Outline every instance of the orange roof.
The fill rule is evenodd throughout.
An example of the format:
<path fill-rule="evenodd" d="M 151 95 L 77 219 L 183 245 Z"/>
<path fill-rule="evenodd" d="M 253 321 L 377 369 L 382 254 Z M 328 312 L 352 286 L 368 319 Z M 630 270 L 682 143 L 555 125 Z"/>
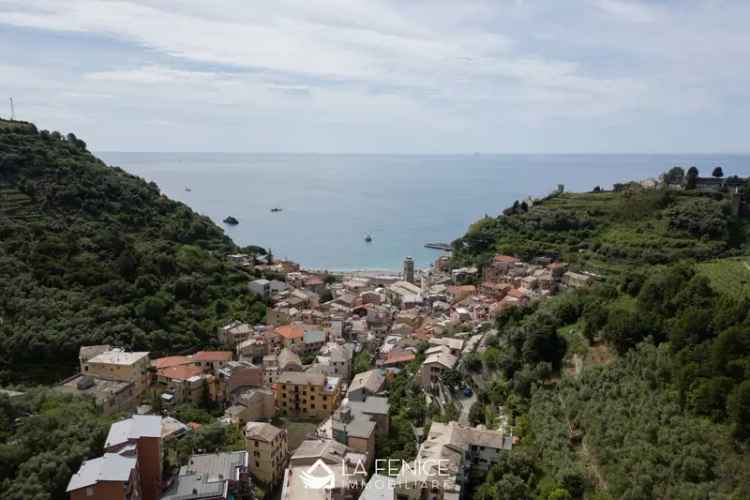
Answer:
<path fill-rule="evenodd" d="M 203 370 L 199 367 L 191 365 L 184 365 L 180 366 L 174 366 L 157 371 L 159 376 L 176 380 L 185 380 L 202 374 Z"/>
<path fill-rule="evenodd" d="M 520 260 L 517 258 L 512 256 L 506 255 L 496 255 L 494 258 L 494 262 L 501 263 L 512 263 L 517 262 Z"/>
<path fill-rule="evenodd" d="M 405 362 L 409 362 L 415 359 L 415 356 L 412 352 L 396 351 L 389 352 L 384 364 L 395 364 Z"/>
<path fill-rule="evenodd" d="M 526 295 L 522 290 L 517 288 L 512 288 L 514 289 L 509 290 L 507 294 L 508 296 L 516 298 L 522 298 L 526 297 Z"/>
<path fill-rule="evenodd" d="M 152 366 L 158 370 L 172 367 L 192 364 L 191 358 L 186 356 L 169 356 L 167 357 L 157 358 L 151 362 Z"/>
<path fill-rule="evenodd" d="M 283 325 L 285 326 L 280 326 L 275 329 L 275 332 L 282 337 L 288 339 L 295 339 L 304 337 L 304 329 L 299 326 L 293 325 Z"/>
<path fill-rule="evenodd" d="M 324 283 L 322 279 L 320 277 L 316 276 L 309 276 L 311 277 L 307 277 L 304 281 L 306 286 L 320 285 Z"/>
<path fill-rule="evenodd" d="M 218 361 L 231 361 L 233 354 L 231 351 L 200 351 L 191 356 L 194 361 L 205 361 L 209 362 Z"/>

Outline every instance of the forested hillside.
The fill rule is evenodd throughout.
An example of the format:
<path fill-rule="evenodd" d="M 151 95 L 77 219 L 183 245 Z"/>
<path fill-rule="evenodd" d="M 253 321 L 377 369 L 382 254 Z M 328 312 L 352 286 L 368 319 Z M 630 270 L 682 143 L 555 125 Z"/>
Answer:
<path fill-rule="evenodd" d="M 495 410 L 501 406 L 515 419 L 514 431 L 521 441 L 506 461 L 495 467 L 482 483 L 474 485 L 474 497 L 482 500 L 511 499 L 563 500 L 568 499 L 750 499 L 750 258 L 747 247 L 746 220 L 732 214 L 727 195 L 635 189 L 625 192 L 556 195 L 533 207 L 514 206 L 499 218 L 481 220 L 456 242 L 457 258 L 480 263 L 498 250 L 528 258 L 552 254 L 568 260 L 576 269 L 598 271 L 602 276 L 592 287 L 568 291 L 524 309 L 510 309 L 497 320 L 498 335 L 489 337 L 488 349 L 466 367 L 488 380 L 470 417 L 473 423 L 493 424 Z"/>
<path fill-rule="evenodd" d="M 209 345 L 219 322 L 233 317 L 257 322 L 265 313 L 265 306 L 246 293 L 247 274 L 229 265 L 223 256 L 237 247 L 213 222 L 161 194 L 158 187 L 115 167 L 109 167 L 89 153 L 84 142 L 71 134 L 64 136 L 56 132 L 40 131 L 31 123 L 0 121 L 0 370 L 6 379 L 23 378 L 41 364 L 49 375 L 53 366 L 76 365 L 78 347 L 83 344 L 108 343 L 134 349 L 170 352 Z"/>
<path fill-rule="evenodd" d="M 735 253 L 747 243 L 749 222 L 733 215 L 733 206 L 729 196 L 721 193 L 707 194 L 690 191 L 674 191 L 662 189 L 643 189 L 636 182 L 618 187 L 618 191 L 598 191 L 587 193 L 555 193 L 530 205 L 517 202 L 502 215 L 482 219 L 473 224 L 464 236 L 453 242 L 454 254 L 459 262 L 483 263 L 496 253 L 512 254 L 527 259 L 542 255 L 550 255 L 600 273 L 618 273 L 627 267 L 670 263 L 682 259 L 702 260 Z"/>

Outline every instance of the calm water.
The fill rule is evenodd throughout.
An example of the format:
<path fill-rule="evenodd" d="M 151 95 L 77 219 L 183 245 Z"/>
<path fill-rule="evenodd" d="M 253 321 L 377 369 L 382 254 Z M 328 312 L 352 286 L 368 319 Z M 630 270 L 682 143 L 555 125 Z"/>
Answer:
<path fill-rule="evenodd" d="M 545 195 L 561 183 L 569 190 L 590 190 L 596 185 L 609 187 L 615 182 L 653 177 L 674 165 L 697 165 L 706 176 L 714 165 L 722 165 L 726 174 L 750 175 L 750 155 L 558 155 L 404 156 L 310 155 L 196 153 L 130 153 L 108 152 L 99 154 L 106 162 L 157 183 L 164 193 L 211 217 L 240 245 L 255 244 L 271 248 L 277 257 L 287 257 L 313 268 L 338 269 L 399 269 L 404 256 L 412 255 L 419 267 L 428 265 L 440 253 L 423 247 L 426 242 L 449 242 L 463 234 L 469 224 L 486 214 L 495 215 L 515 200 L 531 195 Z M 237 217 L 241 223 L 233 228 L 220 223 L 228 214 Z M 269 213 L 270 208 L 279 206 L 285 210 L 280 213 Z M 368 245 L 363 239 L 369 232 L 374 241 Z"/>

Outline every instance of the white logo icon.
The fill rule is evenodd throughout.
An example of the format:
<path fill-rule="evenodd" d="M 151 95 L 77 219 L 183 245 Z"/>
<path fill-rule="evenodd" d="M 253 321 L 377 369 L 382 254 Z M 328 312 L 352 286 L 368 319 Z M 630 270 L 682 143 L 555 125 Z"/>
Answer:
<path fill-rule="evenodd" d="M 319 459 L 309 468 L 299 474 L 306 489 L 333 489 L 335 485 L 335 476 L 331 468 L 320 459 Z M 315 473 L 318 470 L 322 470 L 322 472 Z"/>

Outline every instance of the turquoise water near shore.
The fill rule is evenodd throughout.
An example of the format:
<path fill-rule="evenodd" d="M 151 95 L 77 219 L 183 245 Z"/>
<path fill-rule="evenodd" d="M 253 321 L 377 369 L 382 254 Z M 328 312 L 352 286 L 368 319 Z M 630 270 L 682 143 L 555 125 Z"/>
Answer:
<path fill-rule="evenodd" d="M 707 176 L 714 165 L 721 165 L 727 175 L 750 175 L 750 155 L 482 155 L 430 156 L 408 155 L 315 155 L 197 153 L 142 153 L 102 152 L 97 154 L 105 161 L 158 184 L 165 194 L 212 218 L 238 245 L 255 244 L 272 249 L 275 256 L 290 258 L 307 267 L 334 270 L 371 269 L 399 269 L 405 256 L 412 256 L 419 267 L 428 266 L 441 252 L 424 248 L 427 242 L 449 242 L 462 235 L 470 224 L 486 214 L 496 215 L 516 199 L 547 194 L 561 184 L 569 191 L 589 190 L 596 186 L 609 187 L 615 182 L 654 177 L 674 165 L 697 166 Z M 230 214 L 241 223 L 231 228 L 220 222 Z M 282 207 L 284 212 L 270 213 L 271 207 Z M 372 244 L 363 241 L 367 233 L 372 234 Z"/>

